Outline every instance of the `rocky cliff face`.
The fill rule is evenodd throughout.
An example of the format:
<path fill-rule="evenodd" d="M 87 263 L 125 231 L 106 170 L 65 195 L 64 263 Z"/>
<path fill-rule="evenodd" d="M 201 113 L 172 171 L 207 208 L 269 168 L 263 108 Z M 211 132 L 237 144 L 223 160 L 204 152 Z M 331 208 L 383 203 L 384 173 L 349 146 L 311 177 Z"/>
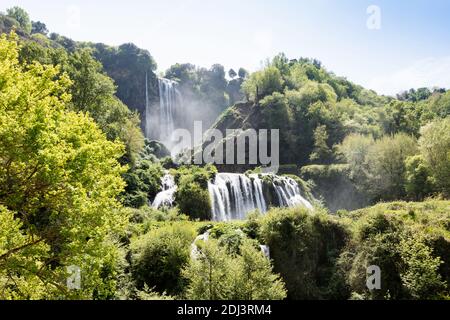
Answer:
<path fill-rule="evenodd" d="M 266 126 L 261 111 L 261 106 L 252 102 L 246 102 L 242 103 L 238 103 L 224 112 L 212 127 L 211 129 L 216 129 L 220 131 L 225 138 L 222 142 L 225 147 L 225 140 L 232 138 L 226 134 L 228 129 L 243 130 L 253 129 L 257 131 L 261 129 L 272 129 Z M 216 165 L 219 171 L 228 172 L 238 172 L 243 173 L 261 165 L 259 162 L 257 165 L 245 164 L 232 164 Z M 246 156 L 245 154 L 246 163 L 249 163 L 249 157 L 248 153 L 249 147 L 249 143 L 247 140 L 246 147 Z M 235 138 L 234 144 L 235 154 L 237 149 L 237 141 Z M 209 140 L 203 146 L 204 149 L 209 144 Z M 224 146 L 224 158 L 227 151 Z M 237 163 L 237 159 L 235 159 L 235 163 Z"/>

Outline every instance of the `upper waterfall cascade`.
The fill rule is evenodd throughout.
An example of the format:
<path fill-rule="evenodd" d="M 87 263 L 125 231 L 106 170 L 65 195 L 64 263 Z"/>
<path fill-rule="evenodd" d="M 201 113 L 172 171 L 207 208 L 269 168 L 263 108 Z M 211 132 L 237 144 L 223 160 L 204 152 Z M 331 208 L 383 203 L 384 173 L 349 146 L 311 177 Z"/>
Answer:
<path fill-rule="evenodd" d="M 182 97 L 177 87 L 178 86 L 177 82 L 163 78 L 158 78 L 159 96 L 159 114 L 155 114 L 153 111 L 153 106 L 149 104 L 148 84 L 148 80 L 146 75 L 146 118 L 145 133 L 147 138 L 156 139 L 162 142 L 167 146 L 170 147 L 171 143 L 171 136 L 177 125 L 177 115 L 182 105 Z M 151 136 L 156 134 L 156 132 L 159 132 L 159 136 Z"/>

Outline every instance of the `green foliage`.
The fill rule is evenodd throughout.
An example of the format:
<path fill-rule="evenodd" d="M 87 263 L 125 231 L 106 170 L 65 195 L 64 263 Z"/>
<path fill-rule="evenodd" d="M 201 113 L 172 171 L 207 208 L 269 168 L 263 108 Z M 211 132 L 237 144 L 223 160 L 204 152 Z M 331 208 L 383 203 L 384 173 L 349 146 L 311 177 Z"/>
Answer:
<path fill-rule="evenodd" d="M 217 170 L 214 165 L 209 164 L 204 167 L 195 166 L 183 166 L 172 172 L 174 175 L 176 184 L 178 185 L 181 183 L 181 179 L 184 179 L 185 182 L 194 182 L 200 185 L 202 189 L 207 189 L 208 185 L 208 181 L 212 180 L 215 176 L 217 174 Z"/>
<path fill-rule="evenodd" d="M 74 82 L 71 92 L 74 109 L 88 112 L 96 121 L 107 135 L 110 140 L 119 139 L 126 144 L 127 150 L 127 158 L 128 162 L 132 162 L 136 160 L 137 153 L 141 150 L 144 144 L 142 132 L 139 127 L 140 121 L 138 116 L 134 114 L 118 99 L 114 95 L 116 90 L 113 81 L 108 77 L 102 73 L 102 67 L 100 63 L 93 58 L 91 50 L 87 49 L 80 49 L 69 57 L 69 66 L 67 69 L 69 75 Z"/>
<path fill-rule="evenodd" d="M 21 29 L 19 24 L 15 19 L 8 16 L 4 15 L 0 13 L 0 32 L 3 33 L 7 33 L 12 31 L 13 30 Z"/>
<path fill-rule="evenodd" d="M 187 124 L 197 120 L 202 120 L 205 126 L 209 126 L 213 124 L 217 116 L 221 114 L 230 104 L 241 99 L 240 89 L 243 79 L 232 79 L 229 83 L 225 77 L 225 71 L 223 66 L 219 64 L 215 64 L 208 69 L 197 67 L 191 64 L 174 64 L 165 72 L 165 77 L 178 82 L 180 91 L 184 98 L 184 108 L 188 110 L 195 110 L 194 114 L 187 114 L 184 116 L 188 118 Z M 201 113 L 196 111 L 201 109 Z"/>
<path fill-rule="evenodd" d="M 117 47 L 113 47 L 102 44 L 84 44 L 88 47 L 94 49 L 93 54 L 96 59 L 101 62 L 105 71 L 114 81 L 117 86 L 117 97 L 131 109 L 139 111 L 142 117 L 145 113 L 146 89 L 146 76 L 147 78 L 148 90 L 150 99 L 149 103 L 157 102 L 158 92 L 157 77 L 154 72 L 157 67 L 155 60 L 148 51 L 138 48 L 135 44 L 127 43 Z"/>
<path fill-rule="evenodd" d="M 419 141 L 419 147 L 426 164 L 430 169 L 431 174 L 440 192 L 447 196 L 450 196 L 450 117 L 430 123 L 421 129 L 421 137 Z"/>
<path fill-rule="evenodd" d="M 92 48 L 78 48 L 74 42 L 70 52 L 57 43 L 63 41 L 58 37 L 53 40 L 47 38 L 41 34 L 34 34 L 32 40 L 24 40 L 20 52 L 20 63 L 32 63 L 36 61 L 48 65 L 59 65 L 62 72 L 67 73 L 72 81 L 69 92 L 72 96 L 70 105 L 73 110 L 86 112 L 93 118 L 111 141 L 119 140 L 125 144 L 126 152 L 120 162 L 134 164 L 140 151 L 144 145 L 144 139 L 140 127 L 140 120 L 138 115 L 130 111 L 115 95 L 116 87 L 112 79 L 105 75 L 101 63 L 94 59 Z"/>
<path fill-rule="evenodd" d="M 281 92 L 283 87 L 284 81 L 281 75 L 280 70 L 273 66 L 272 66 L 260 71 L 256 72 L 251 75 L 243 84 L 243 89 L 246 94 L 250 99 L 257 100 L 268 95 L 271 95 L 275 92 Z"/>
<path fill-rule="evenodd" d="M 139 208 L 149 203 L 149 201 L 154 199 L 157 193 L 161 191 L 161 179 L 164 174 L 163 168 L 159 162 L 154 163 L 148 160 L 140 160 L 136 165 L 123 176 L 127 184 L 124 195 L 124 204 L 134 208 Z"/>
<path fill-rule="evenodd" d="M 131 248 L 132 254 L 132 259 L 131 266 L 133 277 L 139 290 L 143 290 L 145 285 L 161 294 L 166 293 L 170 295 L 177 295 L 181 293 L 185 286 L 185 281 L 181 276 L 181 269 L 188 263 L 190 255 L 190 245 L 194 240 L 196 235 L 195 230 L 192 225 L 183 222 L 165 225 L 154 229 L 144 235 L 132 240 Z"/>
<path fill-rule="evenodd" d="M 447 202 L 430 202 L 421 205 L 401 203 L 394 203 L 361 210 L 354 213 L 353 236 L 339 260 L 339 264 L 346 275 L 347 282 L 354 293 L 367 299 L 431 299 L 442 298 L 448 294 L 446 284 L 443 280 L 443 273 L 440 267 L 443 262 L 446 266 L 450 261 L 442 261 L 440 257 L 436 256 L 432 239 L 440 239 L 445 227 L 444 220 L 448 219 Z M 369 291 L 366 286 L 366 267 L 377 264 L 381 270 L 381 290 Z"/>
<path fill-rule="evenodd" d="M 32 30 L 32 26 L 30 18 L 27 12 L 23 9 L 17 6 L 7 9 L 7 16 L 16 20 L 23 31 L 24 31 L 28 34 L 30 34 Z"/>
<path fill-rule="evenodd" d="M 401 132 L 416 136 L 418 135 L 421 123 L 418 119 L 421 115 L 421 111 L 415 104 L 411 103 L 407 103 L 399 101 L 394 101 L 387 105 L 385 110 L 386 116 L 383 121 L 386 133 L 393 134 Z"/>
<path fill-rule="evenodd" d="M 406 171 L 405 162 L 408 157 L 417 154 L 417 144 L 414 138 L 402 133 L 391 136 L 385 136 L 378 140 L 374 140 L 370 137 L 366 137 L 358 135 L 349 135 L 339 147 L 339 151 L 343 154 L 345 160 L 350 166 L 350 176 L 359 190 L 364 191 L 370 199 L 375 200 L 381 199 L 386 200 L 401 199 L 406 195 L 405 188 L 405 173 Z"/>
<path fill-rule="evenodd" d="M 202 186 L 198 183 L 191 181 L 190 177 L 182 177 L 178 186 L 175 197 L 176 199 L 176 203 L 178 207 L 182 213 L 186 214 L 193 219 L 207 220 L 210 219 L 211 210 L 211 206 L 209 194 L 207 190 L 201 187 Z"/>
<path fill-rule="evenodd" d="M 118 252 L 112 241 L 113 234 L 123 231 L 127 218 L 127 214 L 116 199 L 125 186 L 121 176 L 125 169 L 117 161 L 124 151 L 123 144 L 108 141 L 92 119 L 85 114 L 68 110 L 70 96 L 67 91 L 71 83 L 66 75 L 59 76 L 59 69 L 50 66 L 44 67 L 38 63 L 19 65 L 17 39 L 13 34 L 8 40 L 3 34 L 0 39 L 0 171 L 0 202 L 3 206 L 1 231 L 11 229 L 16 236 L 12 242 L 5 241 L 9 236 L 2 238 L 1 248 L 3 252 L 0 261 L 6 268 L 0 268 L 1 290 L 7 298 L 53 298 L 76 297 L 83 298 L 108 297 L 114 291 Z M 80 266 L 83 276 L 83 286 L 81 291 L 70 292 L 61 284 L 67 277 L 66 267 L 72 265 Z M 33 284 L 37 289 L 30 293 Z"/>
<path fill-rule="evenodd" d="M 265 243 L 269 246 L 274 265 L 274 270 L 281 275 L 286 284 L 289 299 L 341 299 L 346 297 L 347 293 L 342 277 L 335 272 L 335 262 L 344 246 L 348 235 L 344 227 L 332 218 L 322 213 L 311 214 L 306 210 L 298 208 L 291 209 L 273 209 L 262 218 L 260 234 Z"/>
<path fill-rule="evenodd" d="M 202 244 L 200 252 L 196 258 L 191 260 L 183 272 L 184 277 L 190 282 L 185 293 L 185 298 L 196 300 L 280 300 L 285 298 L 286 294 L 283 283 L 278 276 L 273 274 L 270 262 L 255 246 L 254 242 L 250 240 L 244 240 L 239 249 L 240 254 L 229 254 L 225 247 L 219 245 L 218 240 L 210 239 Z"/>
<path fill-rule="evenodd" d="M 408 195 L 410 197 L 417 201 L 423 200 L 423 199 L 431 194 L 435 188 L 434 184 L 431 178 L 430 169 L 426 164 L 422 156 L 421 155 L 418 155 L 407 158 L 405 163 L 406 169 L 406 175 L 405 188 Z"/>
<path fill-rule="evenodd" d="M 266 124 L 272 128 L 280 129 L 284 129 L 289 128 L 290 118 L 289 109 L 287 103 L 287 101 L 283 95 L 277 92 L 276 92 L 271 95 L 266 96 L 260 103 L 262 110 L 262 114 L 265 120 Z"/>
<path fill-rule="evenodd" d="M 248 71 L 241 67 L 242 68 L 239 68 L 238 72 L 238 76 L 243 79 L 247 78 L 248 74 Z"/>
<path fill-rule="evenodd" d="M 432 299 L 439 298 L 439 294 L 446 289 L 446 284 L 442 281 L 442 277 L 439 273 L 439 266 L 443 263 L 439 257 L 433 256 L 433 249 L 426 245 L 426 241 L 417 236 L 412 237 L 401 240 L 399 249 L 401 258 L 405 263 L 406 270 L 401 274 L 402 283 L 413 299 Z"/>
<path fill-rule="evenodd" d="M 314 148 L 313 152 L 310 156 L 311 161 L 316 162 L 323 163 L 327 163 L 331 162 L 333 156 L 333 152 L 329 147 L 327 143 L 329 137 L 325 126 L 320 126 L 315 129 L 314 134 Z"/>

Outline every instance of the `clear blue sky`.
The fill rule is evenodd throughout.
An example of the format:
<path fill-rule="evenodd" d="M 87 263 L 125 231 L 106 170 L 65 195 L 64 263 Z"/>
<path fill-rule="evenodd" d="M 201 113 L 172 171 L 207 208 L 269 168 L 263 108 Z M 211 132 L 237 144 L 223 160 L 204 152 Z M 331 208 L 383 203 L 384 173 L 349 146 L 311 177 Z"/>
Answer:
<path fill-rule="evenodd" d="M 132 0 L 124 1 L 88 0 L 53 1 L 19 0 L 1 0 L 0 11 L 17 4 L 30 12 L 32 20 L 39 20 L 46 23 L 51 32 L 56 32 L 78 40 L 101 42 L 113 45 L 130 42 L 149 50 L 156 60 L 160 71 L 177 62 L 188 62 L 207 67 L 215 63 L 221 63 L 227 68 L 245 68 L 256 71 L 261 65 L 261 61 L 282 51 L 292 58 L 303 56 L 318 58 L 330 70 L 360 84 L 386 94 L 394 94 L 401 90 L 421 86 L 441 86 L 450 88 L 450 0 L 334 0 L 264 0 Z M 366 12 L 370 5 L 379 6 L 381 14 L 381 29 L 369 29 L 366 24 L 371 15 Z"/>

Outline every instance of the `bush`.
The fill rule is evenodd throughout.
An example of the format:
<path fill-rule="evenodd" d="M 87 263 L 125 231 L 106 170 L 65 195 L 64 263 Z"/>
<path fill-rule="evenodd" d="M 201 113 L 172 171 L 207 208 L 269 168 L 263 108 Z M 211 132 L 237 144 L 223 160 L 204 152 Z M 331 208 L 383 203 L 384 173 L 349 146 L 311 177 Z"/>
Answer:
<path fill-rule="evenodd" d="M 185 281 L 181 276 L 181 269 L 188 263 L 190 254 L 190 246 L 195 238 L 196 234 L 195 230 L 192 224 L 181 222 L 168 225 L 152 230 L 146 234 L 132 241 L 131 248 L 132 255 L 131 264 L 132 275 L 138 289 L 143 290 L 146 284 L 151 289 L 161 294 L 166 293 L 170 295 L 175 295 L 180 294 L 183 290 L 185 285 Z"/>
<path fill-rule="evenodd" d="M 405 189 L 409 197 L 416 201 L 420 201 L 431 194 L 435 187 L 430 175 L 430 168 L 426 164 L 422 156 L 421 155 L 417 155 L 412 157 L 407 158 L 405 163 L 406 169 L 406 178 Z"/>
<path fill-rule="evenodd" d="M 208 165 L 204 167 L 192 166 L 181 167 L 177 170 L 172 172 L 174 174 L 176 185 L 177 183 L 178 188 L 175 195 L 175 202 L 182 213 L 187 215 L 194 219 L 207 220 L 211 218 L 211 206 L 208 188 L 208 181 L 212 180 L 217 172 L 217 169 L 212 165 Z"/>
<path fill-rule="evenodd" d="M 211 206 L 210 199 L 208 191 L 202 188 L 198 183 L 184 181 L 190 178 L 182 178 L 179 185 L 175 196 L 178 207 L 181 212 L 187 215 L 193 219 L 208 220 L 211 218 Z"/>
<path fill-rule="evenodd" d="M 245 239 L 239 249 L 240 254 L 231 254 L 216 239 L 210 239 L 202 245 L 200 254 L 196 259 L 192 259 L 186 268 L 183 273 L 189 284 L 185 293 L 185 298 L 192 300 L 277 300 L 284 299 L 286 295 L 283 283 L 278 276 L 273 274 L 270 262 L 255 245 L 253 241 Z"/>
<path fill-rule="evenodd" d="M 313 215 L 308 214 L 308 211 L 300 208 L 292 208 L 288 209 L 273 209 L 261 220 L 261 236 L 265 244 L 269 246 L 274 265 L 274 271 L 280 274 L 285 282 L 289 299 L 332 299 L 347 298 L 348 292 L 345 287 L 344 279 L 335 270 L 335 261 L 344 247 L 348 234 L 344 227 L 334 219 L 322 213 L 317 213 Z"/>
<path fill-rule="evenodd" d="M 251 99 L 257 100 L 261 97 L 273 94 L 275 92 L 281 92 L 283 88 L 284 82 L 280 70 L 273 66 L 272 66 L 260 71 L 256 72 L 251 75 L 247 80 L 245 80 L 242 86 L 243 90 L 247 96 Z"/>
<path fill-rule="evenodd" d="M 443 248 L 449 248 L 449 240 L 443 240 L 442 233 L 447 233 L 444 221 L 448 219 L 449 212 L 445 212 L 448 202 L 429 202 L 417 204 L 399 203 L 384 204 L 354 212 L 353 236 L 346 249 L 341 255 L 338 263 L 342 273 L 346 275 L 346 282 L 350 286 L 354 296 L 359 296 L 366 299 L 434 299 L 449 296 L 446 282 L 448 274 L 449 259 L 448 255 L 440 257 Z M 370 291 L 366 286 L 367 266 L 375 265 L 381 268 L 381 290 Z"/>
<path fill-rule="evenodd" d="M 136 167 L 132 169 L 123 176 L 127 184 L 124 195 L 124 201 L 125 205 L 135 208 L 139 208 L 149 203 L 149 201 L 153 199 L 161 189 L 161 179 L 164 175 L 164 171 L 162 167 L 159 163 L 153 163 L 148 160 L 140 160 Z"/>
<path fill-rule="evenodd" d="M 446 196 L 450 196 L 450 117 L 429 124 L 421 129 L 421 137 L 419 141 L 420 151 L 424 158 L 425 162 L 429 168 L 439 190 Z"/>

